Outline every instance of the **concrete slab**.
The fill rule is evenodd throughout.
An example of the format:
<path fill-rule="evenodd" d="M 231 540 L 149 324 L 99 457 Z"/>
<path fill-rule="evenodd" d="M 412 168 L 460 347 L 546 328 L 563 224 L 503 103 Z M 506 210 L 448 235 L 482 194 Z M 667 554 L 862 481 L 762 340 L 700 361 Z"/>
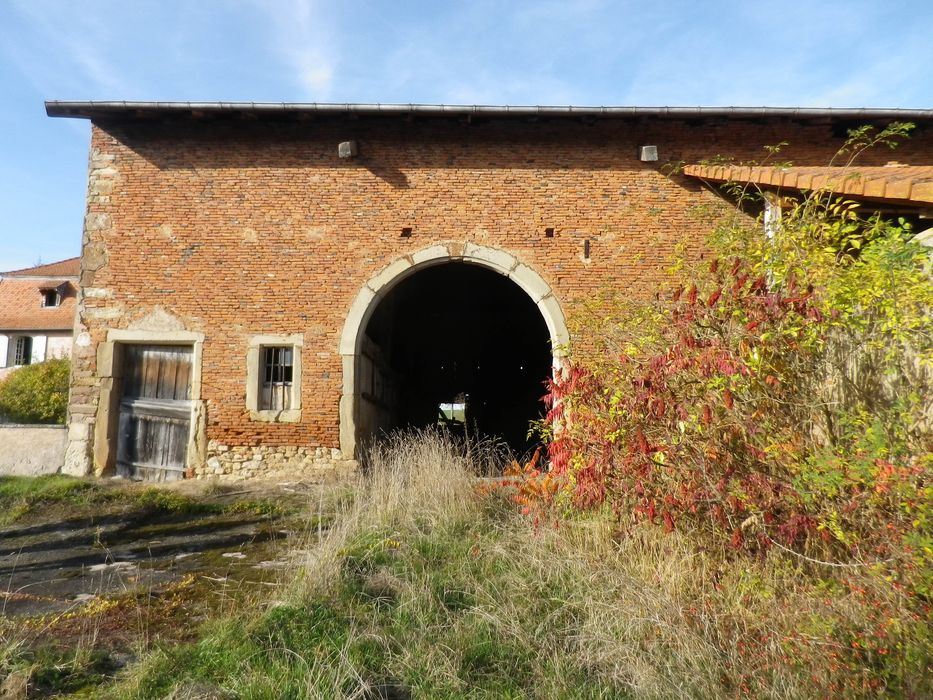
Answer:
<path fill-rule="evenodd" d="M 57 473 L 64 464 L 67 439 L 67 430 L 65 426 L 55 425 L 18 425 L 2 424 L 0 428 L 0 476 L 35 476 Z"/>

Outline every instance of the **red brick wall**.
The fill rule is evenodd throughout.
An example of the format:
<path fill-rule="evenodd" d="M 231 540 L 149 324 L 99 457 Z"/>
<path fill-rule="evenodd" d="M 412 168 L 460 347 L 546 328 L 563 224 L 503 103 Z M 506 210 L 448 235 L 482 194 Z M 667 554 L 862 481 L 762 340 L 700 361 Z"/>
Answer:
<path fill-rule="evenodd" d="M 790 141 L 780 157 L 800 165 L 825 165 L 840 144 L 828 125 L 726 121 L 696 125 L 666 120 L 538 123 L 519 121 L 481 124 L 367 119 L 335 121 L 96 124 L 92 134 L 91 175 L 82 284 L 87 288 L 78 328 L 91 341 L 76 353 L 72 413 L 91 419 L 96 401 L 95 350 L 109 328 L 125 328 L 158 306 L 178 318 L 187 330 L 203 332 L 202 398 L 207 402 L 207 438 L 229 445 L 338 445 L 338 405 L 342 378 L 337 345 L 347 308 L 366 281 L 399 256 L 441 241 L 471 241 L 510 252 L 549 282 L 568 316 L 577 302 L 608 284 L 642 294 L 653 292 L 667 255 L 683 240 L 697 250 L 708 225 L 702 212 L 722 200 L 692 180 L 662 175 L 665 164 L 697 161 L 720 155 L 742 160 L 763 158 L 762 145 Z M 302 420 L 294 425 L 251 422 L 245 408 L 246 342 L 250 335 L 304 333 Z M 933 140 L 922 134 L 894 152 L 877 149 L 864 162 L 931 162 Z M 337 142 L 358 139 L 360 157 L 338 160 Z M 658 145 L 659 163 L 640 163 L 636 149 L 645 143 Z M 582 261 L 583 240 L 591 240 L 591 263 Z M 403 226 L 414 229 L 411 238 L 399 237 Z M 555 228 L 555 238 L 545 238 L 545 227 Z"/>

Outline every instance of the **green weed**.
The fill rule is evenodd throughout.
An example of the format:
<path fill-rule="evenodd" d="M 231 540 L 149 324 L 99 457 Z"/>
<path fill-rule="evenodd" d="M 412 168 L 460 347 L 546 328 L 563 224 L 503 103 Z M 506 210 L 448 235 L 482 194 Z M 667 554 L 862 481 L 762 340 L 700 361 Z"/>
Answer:
<path fill-rule="evenodd" d="M 40 506 L 54 504 L 61 504 L 82 506 L 108 497 L 99 485 L 91 481 L 60 475 L 49 475 L 36 477 L 0 476 L 0 525 L 10 524 Z"/>
<path fill-rule="evenodd" d="M 133 505 L 141 509 L 157 512 L 184 515 L 191 515 L 222 512 L 223 508 L 216 504 L 206 502 L 158 487 L 149 487 L 138 493 L 133 500 Z"/>

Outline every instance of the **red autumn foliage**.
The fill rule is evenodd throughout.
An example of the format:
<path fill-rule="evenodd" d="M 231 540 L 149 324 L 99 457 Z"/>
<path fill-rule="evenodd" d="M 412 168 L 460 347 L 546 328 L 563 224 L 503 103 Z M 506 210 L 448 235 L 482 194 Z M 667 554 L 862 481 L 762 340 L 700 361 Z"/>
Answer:
<path fill-rule="evenodd" d="M 837 548 L 846 546 L 824 523 L 797 483 L 801 467 L 817 446 L 811 430 L 819 354 L 825 330 L 812 287 L 801 287 L 793 276 L 781 285 L 770 284 L 764 275 L 752 274 L 751 265 L 736 257 L 728 265 L 714 259 L 705 278 L 678 287 L 667 301 L 654 302 L 666 321 L 657 325 L 657 337 L 634 354 L 627 351 L 605 353 L 596 362 L 570 361 L 549 387 L 547 424 L 562 426 L 550 440 L 549 503 L 554 500 L 558 481 L 575 507 L 588 508 L 608 502 L 620 517 L 655 522 L 659 516 L 666 531 L 688 522 L 716 532 L 734 549 L 761 549 L 777 543 L 790 548 L 821 541 Z M 847 492 L 850 498 L 863 498 L 862 488 L 854 484 Z M 706 303 L 696 303 L 704 289 L 709 290 Z"/>

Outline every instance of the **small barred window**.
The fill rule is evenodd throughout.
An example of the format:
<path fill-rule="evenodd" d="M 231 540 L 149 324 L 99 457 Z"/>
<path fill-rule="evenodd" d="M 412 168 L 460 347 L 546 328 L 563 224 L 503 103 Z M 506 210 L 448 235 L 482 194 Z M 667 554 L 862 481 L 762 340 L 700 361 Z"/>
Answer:
<path fill-rule="evenodd" d="M 259 409 L 278 411 L 287 410 L 293 408 L 291 404 L 293 375 L 293 347 L 276 347 L 264 346 L 262 350 L 259 395 Z"/>

